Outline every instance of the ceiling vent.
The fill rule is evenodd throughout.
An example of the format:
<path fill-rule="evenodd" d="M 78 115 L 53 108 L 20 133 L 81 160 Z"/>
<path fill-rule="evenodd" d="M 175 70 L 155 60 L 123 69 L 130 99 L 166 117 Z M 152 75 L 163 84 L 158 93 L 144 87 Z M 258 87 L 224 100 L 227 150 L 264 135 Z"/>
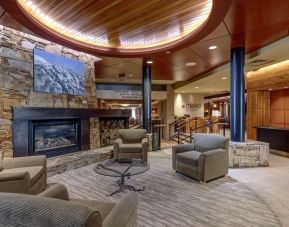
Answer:
<path fill-rule="evenodd" d="M 274 60 L 270 60 L 257 59 L 255 60 L 254 60 L 248 64 L 251 66 L 262 66 L 270 63 L 276 61 Z"/>

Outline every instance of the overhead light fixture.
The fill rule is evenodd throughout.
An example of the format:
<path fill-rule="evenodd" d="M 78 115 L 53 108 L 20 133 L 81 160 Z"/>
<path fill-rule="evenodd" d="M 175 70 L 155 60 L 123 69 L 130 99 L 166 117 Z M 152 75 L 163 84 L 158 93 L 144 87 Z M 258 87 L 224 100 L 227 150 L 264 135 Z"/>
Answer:
<path fill-rule="evenodd" d="M 153 64 L 153 61 L 151 60 L 147 60 L 147 64 Z"/>
<path fill-rule="evenodd" d="M 190 67 L 197 65 L 197 63 L 195 62 L 189 62 L 184 65 Z"/>
<path fill-rule="evenodd" d="M 223 80 L 226 80 L 228 78 L 226 77 L 222 77 Z"/>
<path fill-rule="evenodd" d="M 126 107 L 130 106 L 128 105 L 130 104 L 121 104 L 121 106 Z"/>
<path fill-rule="evenodd" d="M 195 88 L 198 89 L 200 87 L 196 86 Z"/>
<path fill-rule="evenodd" d="M 213 94 L 214 92 L 213 91 L 209 92 Z"/>
<path fill-rule="evenodd" d="M 269 91 L 272 91 L 272 89 L 269 89 Z"/>
<path fill-rule="evenodd" d="M 165 51 L 166 54 L 170 54 L 172 52 L 168 51 Z"/>
<path fill-rule="evenodd" d="M 217 48 L 217 46 L 215 45 L 211 46 L 210 45 L 209 49 L 212 50 Z"/>
<path fill-rule="evenodd" d="M 289 87 L 287 86 L 283 87 L 286 89 Z"/>

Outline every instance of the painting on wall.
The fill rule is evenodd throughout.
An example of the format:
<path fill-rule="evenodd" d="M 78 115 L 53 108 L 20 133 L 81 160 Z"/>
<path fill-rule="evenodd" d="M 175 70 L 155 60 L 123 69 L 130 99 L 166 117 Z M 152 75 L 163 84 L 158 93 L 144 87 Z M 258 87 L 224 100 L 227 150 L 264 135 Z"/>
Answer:
<path fill-rule="evenodd" d="M 100 146 L 102 147 L 110 145 L 112 145 L 115 140 L 119 138 L 119 130 L 122 129 L 126 128 L 126 122 L 125 118 L 101 118 L 99 119 L 100 137 Z"/>
<path fill-rule="evenodd" d="M 68 58 L 63 56 L 57 55 L 35 48 L 33 52 L 34 62 L 34 91 L 45 92 L 60 94 L 80 95 L 80 96 L 84 94 L 84 81 L 85 67 L 84 63 L 79 61 Z"/>

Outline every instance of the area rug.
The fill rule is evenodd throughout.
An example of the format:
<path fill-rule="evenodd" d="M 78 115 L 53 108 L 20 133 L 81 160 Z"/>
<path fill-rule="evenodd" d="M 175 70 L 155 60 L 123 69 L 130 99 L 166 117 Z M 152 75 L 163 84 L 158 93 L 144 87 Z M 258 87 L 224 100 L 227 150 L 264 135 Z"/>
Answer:
<path fill-rule="evenodd" d="M 179 227 L 204 226 L 281 226 L 279 219 L 261 198 L 243 184 L 229 177 L 222 178 L 205 184 L 201 184 L 190 178 L 179 174 L 172 170 L 170 149 L 149 154 L 150 170 L 146 172 L 131 178 L 129 183 L 140 187 L 145 186 L 145 191 L 139 193 L 138 218 L 138 227 Z M 50 177 L 48 182 L 60 182 L 66 185 L 69 191 L 71 197 L 78 198 L 117 201 L 126 191 L 111 197 L 106 195 L 116 189 L 116 178 L 105 176 L 101 176 L 93 171 L 94 165 L 91 165 Z"/>

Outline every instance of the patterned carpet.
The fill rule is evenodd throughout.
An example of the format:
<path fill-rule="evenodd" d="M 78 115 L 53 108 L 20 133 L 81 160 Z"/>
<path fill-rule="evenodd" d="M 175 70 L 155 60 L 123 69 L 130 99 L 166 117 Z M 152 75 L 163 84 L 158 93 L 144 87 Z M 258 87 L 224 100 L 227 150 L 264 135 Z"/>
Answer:
<path fill-rule="evenodd" d="M 145 186 L 145 191 L 140 193 L 138 209 L 138 227 L 179 227 L 204 226 L 281 226 L 280 222 L 271 209 L 265 204 L 263 200 L 256 195 L 243 184 L 229 177 L 219 179 L 205 184 L 201 184 L 172 170 L 171 165 L 171 160 L 170 149 L 159 152 L 150 153 L 149 160 L 151 166 L 150 170 L 142 174 L 131 177 L 130 183 L 140 187 Z M 71 197 L 84 198 L 88 199 L 117 200 L 122 194 L 118 194 L 112 197 L 107 197 L 106 193 L 114 191 L 116 178 L 98 175 L 93 170 L 94 165 L 91 165 L 48 178 L 50 182 L 62 182 L 67 186 Z"/>

